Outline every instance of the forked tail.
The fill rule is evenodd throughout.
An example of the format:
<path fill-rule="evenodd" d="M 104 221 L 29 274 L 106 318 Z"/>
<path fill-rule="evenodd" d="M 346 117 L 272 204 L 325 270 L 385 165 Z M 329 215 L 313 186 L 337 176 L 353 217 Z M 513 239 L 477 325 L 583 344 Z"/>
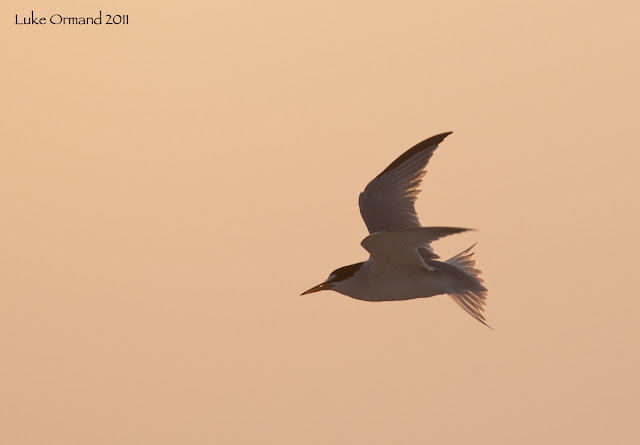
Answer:
<path fill-rule="evenodd" d="M 481 271 L 475 267 L 476 262 L 473 258 L 473 253 L 471 250 L 475 244 L 446 261 L 446 263 L 455 266 L 464 273 L 464 277 L 456 277 L 447 292 L 452 299 L 461 306 L 464 310 L 486 326 L 492 328 L 486 323 L 483 315 L 485 302 L 487 294 L 487 289 L 482 284 Z"/>

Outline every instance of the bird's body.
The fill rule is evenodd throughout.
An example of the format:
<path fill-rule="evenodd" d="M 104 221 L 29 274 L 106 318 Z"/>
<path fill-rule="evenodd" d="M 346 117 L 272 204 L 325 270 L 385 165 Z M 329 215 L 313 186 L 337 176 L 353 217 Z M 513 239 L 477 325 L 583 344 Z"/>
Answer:
<path fill-rule="evenodd" d="M 362 262 L 359 269 L 350 280 L 346 280 L 336 283 L 332 290 L 359 300 L 373 302 L 406 300 L 430 297 L 443 293 L 445 289 L 445 276 L 437 272 L 431 272 L 424 270 L 390 266 L 382 269 L 376 268 L 372 261 Z"/>
<path fill-rule="evenodd" d="M 358 300 L 374 302 L 406 300 L 449 294 L 462 308 L 479 321 L 486 325 L 482 313 L 487 290 L 483 285 L 470 248 L 444 262 L 440 261 L 429 244 L 439 238 L 469 230 L 450 227 L 421 227 L 415 209 L 414 204 L 427 163 L 440 142 L 451 133 L 443 133 L 421 142 L 404 153 L 368 184 L 359 199 L 361 213 L 370 233 L 360 244 L 371 254 L 367 261 L 343 267 L 333 271 L 325 282 L 307 291 L 302 295 L 323 290 L 333 290 Z"/>

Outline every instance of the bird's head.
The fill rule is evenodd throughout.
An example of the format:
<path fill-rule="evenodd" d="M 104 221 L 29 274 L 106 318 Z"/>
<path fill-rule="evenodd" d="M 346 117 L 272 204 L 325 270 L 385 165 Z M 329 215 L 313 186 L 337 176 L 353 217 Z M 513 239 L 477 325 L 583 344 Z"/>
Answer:
<path fill-rule="evenodd" d="M 333 289 L 338 291 L 340 289 L 334 289 L 353 277 L 361 267 L 363 262 L 342 267 L 333 271 L 329 276 L 325 282 L 313 287 L 300 295 L 304 295 L 324 290 L 329 290 Z"/>

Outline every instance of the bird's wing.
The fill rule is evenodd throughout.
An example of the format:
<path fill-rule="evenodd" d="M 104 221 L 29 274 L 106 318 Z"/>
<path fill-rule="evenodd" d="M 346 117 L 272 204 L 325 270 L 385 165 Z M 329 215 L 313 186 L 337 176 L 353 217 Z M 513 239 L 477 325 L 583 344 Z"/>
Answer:
<path fill-rule="evenodd" d="M 366 237 L 360 244 L 370 253 L 372 263 L 377 267 L 385 267 L 386 264 L 391 263 L 395 266 L 408 267 L 413 267 L 430 270 L 435 270 L 426 264 L 419 250 L 424 249 L 432 253 L 429 244 L 438 239 L 450 235 L 467 231 L 471 229 L 448 227 L 416 227 L 418 228 L 402 229 L 385 232 L 377 232 Z"/>
<path fill-rule="evenodd" d="M 370 234 L 383 231 L 387 232 L 398 229 L 406 229 L 420 226 L 414 203 L 419 192 L 418 188 L 425 173 L 425 169 L 438 144 L 452 132 L 448 132 L 434 136 L 419 143 L 407 151 L 390 164 L 387 168 L 368 184 L 359 197 L 359 204 L 361 214 Z"/>

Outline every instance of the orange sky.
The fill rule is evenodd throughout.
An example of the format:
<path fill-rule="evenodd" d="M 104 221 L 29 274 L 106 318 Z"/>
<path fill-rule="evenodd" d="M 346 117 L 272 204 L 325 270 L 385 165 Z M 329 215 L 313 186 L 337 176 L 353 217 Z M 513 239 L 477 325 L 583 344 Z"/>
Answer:
<path fill-rule="evenodd" d="M 10 444 L 443 444 L 638 443 L 640 306 L 636 285 L 638 240 L 640 49 L 637 2 L 398 2 L 195 2 L 178 5 L 35 0 L 30 3 L 11 1 L 0 9 L 3 66 L 0 165 L 1 235 L 0 276 L 0 442 Z M 479 231 L 450 237 L 433 245 L 440 256 L 452 255 L 473 244 L 489 291 L 486 317 L 494 332 L 475 321 L 445 296 L 413 301 L 371 304 L 330 292 L 298 296 L 338 267 L 367 259 L 359 243 L 367 233 L 357 207 L 357 196 L 369 181 L 412 144 L 443 131 L 453 131 L 432 158 L 417 206 L 423 225 L 473 227 Z M 33 9 L 36 15 L 95 16 L 99 13 L 129 14 L 127 26 L 15 26 L 15 15 L 28 17 Z"/>

